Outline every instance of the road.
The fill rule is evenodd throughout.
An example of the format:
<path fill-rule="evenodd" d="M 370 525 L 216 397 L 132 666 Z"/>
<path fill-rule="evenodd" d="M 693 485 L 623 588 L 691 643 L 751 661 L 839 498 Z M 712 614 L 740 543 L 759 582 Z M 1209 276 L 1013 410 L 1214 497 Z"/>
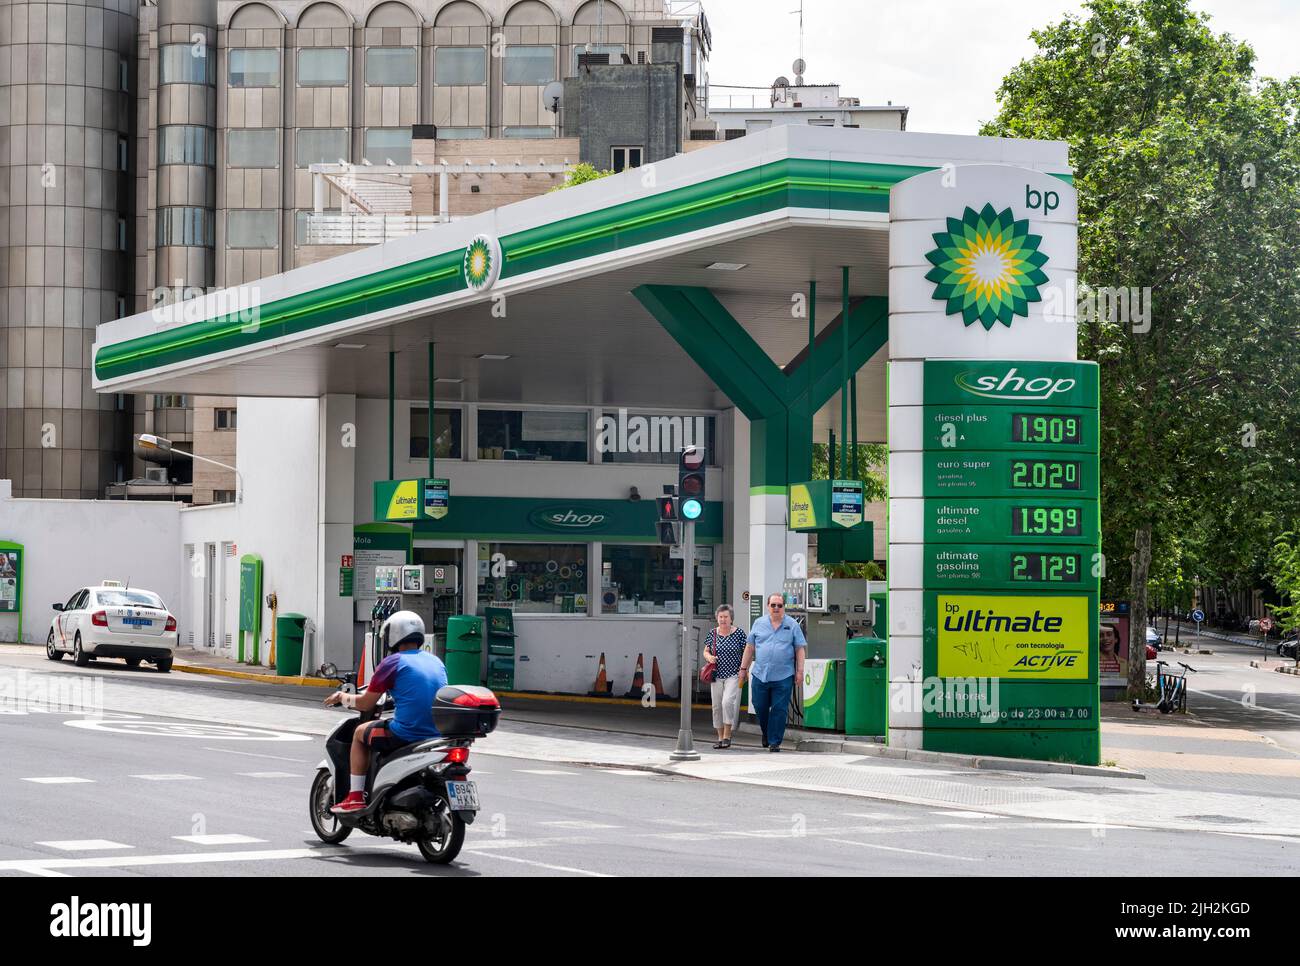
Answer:
<path fill-rule="evenodd" d="M 91 719 L 72 711 L 15 710 L 0 716 L 6 752 L 0 770 L 0 798 L 6 805 L 0 828 L 0 876 L 352 875 L 696 875 L 771 872 L 801 875 L 975 875 L 1218 874 L 1293 875 L 1300 870 L 1300 842 L 1243 834 L 1102 827 L 862 799 L 824 792 L 729 784 L 643 771 L 554 764 L 497 755 L 472 757 L 484 810 L 469 832 L 463 857 L 450 868 L 429 867 L 412 847 L 355 834 L 342 846 L 324 846 L 311 835 L 306 806 L 307 788 L 321 752 L 320 738 L 267 729 L 203 725 L 152 714 L 146 702 L 133 712 Z M 208 702 L 249 698 L 246 688 L 105 667 L 61 670 L 57 677 L 123 676 L 169 693 L 202 694 Z"/>

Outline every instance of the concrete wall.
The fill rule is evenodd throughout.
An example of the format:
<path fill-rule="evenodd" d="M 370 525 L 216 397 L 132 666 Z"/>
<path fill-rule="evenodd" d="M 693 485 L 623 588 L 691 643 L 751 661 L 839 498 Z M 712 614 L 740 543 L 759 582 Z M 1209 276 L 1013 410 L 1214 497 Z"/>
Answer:
<path fill-rule="evenodd" d="M 44 644 L 54 612 L 51 603 L 67 601 L 76 590 L 108 579 L 120 580 L 158 593 L 176 616 L 182 632 L 191 620 L 183 588 L 179 504 L 154 502 L 28 499 L 12 499 L 11 481 L 0 479 L 0 539 L 24 545 L 22 592 L 24 643 Z M 17 615 L 0 615 L 0 641 L 11 642 L 17 640 Z"/>
<path fill-rule="evenodd" d="M 213 649 L 219 653 L 237 653 L 237 649 L 227 645 L 236 643 L 238 634 L 239 556 L 238 533 L 239 513 L 234 505 L 183 508 L 180 513 L 179 551 L 185 563 L 181 576 L 183 596 L 190 619 L 180 629 L 179 644 L 209 647 L 209 628 L 205 626 L 205 599 L 210 581 L 213 597 L 213 608 L 210 635 Z"/>
<path fill-rule="evenodd" d="M 603 170 L 611 167 L 611 148 L 615 146 L 643 147 L 643 164 L 673 156 L 679 149 L 682 139 L 679 107 L 679 63 L 669 62 L 641 65 L 596 65 L 565 80 L 565 135 L 581 138 L 582 148 L 581 160 Z"/>

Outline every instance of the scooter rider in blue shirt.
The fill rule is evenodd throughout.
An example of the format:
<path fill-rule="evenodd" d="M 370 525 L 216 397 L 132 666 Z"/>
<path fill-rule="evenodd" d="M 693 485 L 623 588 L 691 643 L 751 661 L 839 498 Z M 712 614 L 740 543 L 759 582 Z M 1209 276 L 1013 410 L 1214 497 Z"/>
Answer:
<path fill-rule="evenodd" d="M 743 686 L 752 669 L 751 696 L 762 734 L 763 744 L 771 752 L 779 752 L 786 728 L 787 711 L 795 683 L 802 680 L 806 643 L 804 635 L 797 622 L 786 614 L 784 596 L 778 592 L 768 596 L 768 615 L 757 619 L 752 626 L 741 662 L 739 682 Z"/>
<path fill-rule="evenodd" d="M 377 667 L 366 692 L 358 695 L 335 692 L 324 700 L 326 706 L 340 705 L 362 711 L 370 711 L 377 705 L 382 695 L 391 692 L 396 703 L 392 719 L 371 721 L 360 725 L 354 731 L 350 754 L 350 793 L 331 810 L 339 815 L 365 810 L 364 792 L 371 750 L 386 753 L 412 743 L 440 736 L 433 722 L 433 703 L 438 690 L 447 685 L 447 673 L 443 662 L 432 653 L 421 650 L 425 634 L 423 619 L 412 611 L 400 611 L 391 615 L 380 628 L 379 638 L 387 655 Z"/>

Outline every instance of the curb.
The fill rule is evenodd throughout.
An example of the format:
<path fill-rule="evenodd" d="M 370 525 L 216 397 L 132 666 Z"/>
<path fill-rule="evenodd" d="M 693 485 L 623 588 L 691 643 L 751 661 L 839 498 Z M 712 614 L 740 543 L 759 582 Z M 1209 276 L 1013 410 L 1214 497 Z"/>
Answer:
<path fill-rule="evenodd" d="M 818 753 L 841 753 L 926 763 L 953 765 L 975 769 L 1081 775 L 1095 777 L 1127 778 L 1145 780 L 1147 775 L 1126 769 L 1072 764 L 1064 762 L 1049 762 L 988 756 L 977 756 L 913 749 L 893 748 L 882 744 L 865 741 L 825 739 L 809 739 L 798 742 L 797 750 Z"/>
<path fill-rule="evenodd" d="M 238 671 L 230 669 L 209 667 L 200 665 L 173 663 L 173 670 L 186 673 L 224 677 L 263 683 L 309 687 L 336 688 L 338 683 L 331 680 L 306 676 L 287 676 L 283 677 L 273 674 Z"/>
<path fill-rule="evenodd" d="M 1295 675 L 1300 675 L 1300 668 L 1293 665 L 1289 665 L 1287 666 L 1279 666 L 1275 668 L 1275 671 L 1286 674 Z"/>

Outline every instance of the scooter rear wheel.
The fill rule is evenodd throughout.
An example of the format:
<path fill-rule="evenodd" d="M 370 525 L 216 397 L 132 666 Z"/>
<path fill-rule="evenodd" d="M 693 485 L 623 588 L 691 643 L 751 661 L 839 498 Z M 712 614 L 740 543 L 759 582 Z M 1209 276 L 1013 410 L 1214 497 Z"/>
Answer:
<path fill-rule="evenodd" d="M 352 827 L 343 825 L 330 809 L 334 802 L 334 791 L 332 775 L 327 769 L 319 769 L 312 784 L 309 801 L 309 812 L 313 830 L 322 841 L 328 844 L 339 844 L 352 833 Z"/>
<path fill-rule="evenodd" d="M 464 821 L 453 812 L 449 814 L 450 828 L 440 840 L 428 839 L 421 839 L 417 841 L 420 852 L 427 861 L 434 864 L 447 864 L 454 860 L 460 852 L 463 845 L 466 827 Z"/>

